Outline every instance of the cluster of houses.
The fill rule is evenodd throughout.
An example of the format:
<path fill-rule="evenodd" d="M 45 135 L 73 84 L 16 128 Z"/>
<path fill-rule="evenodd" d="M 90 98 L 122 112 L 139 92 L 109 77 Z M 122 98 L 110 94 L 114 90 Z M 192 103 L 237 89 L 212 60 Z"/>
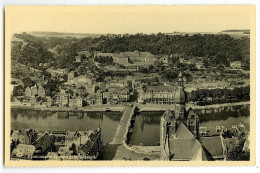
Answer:
<path fill-rule="evenodd" d="M 101 131 L 100 127 L 95 130 L 67 132 L 63 131 L 54 131 L 39 133 L 34 130 L 30 129 L 18 130 L 11 130 L 11 159 L 24 159 L 31 160 L 35 159 L 56 160 L 93 160 L 97 159 L 102 149 Z"/>
<path fill-rule="evenodd" d="M 32 80 L 36 83 L 32 86 L 27 86 L 25 89 L 23 83 L 17 79 L 12 79 L 12 81 L 16 81 L 12 84 L 11 97 L 12 102 L 34 106 L 42 106 L 49 107 L 54 106 L 61 107 L 65 106 L 70 107 L 81 107 L 93 105 L 112 104 L 117 104 L 117 103 L 130 101 L 131 94 L 132 95 L 138 94 L 138 103 L 169 104 L 174 104 L 174 100 L 176 87 L 175 84 L 159 84 L 159 82 L 151 83 L 144 82 L 137 79 L 127 80 L 112 80 L 106 83 L 94 82 L 93 78 L 94 74 L 78 75 L 77 71 L 68 72 L 66 69 L 58 69 L 48 68 L 47 71 L 53 77 L 58 76 L 58 78 L 62 84 L 58 92 L 53 94 L 47 86 L 42 84 L 45 79 L 38 79 Z M 86 57 L 102 57 L 113 58 L 113 62 L 120 65 L 124 65 L 125 68 L 133 68 L 138 69 L 139 66 L 146 66 L 153 65 L 157 63 L 167 65 L 169 62 L 169 58 L 179 58 L 180 63 L 185 64 L 195 64 L 197 69 L 205 69 L 203 62 L 201 57 L 187 59 L 174 55 L 157 56 L 147 52 L 142 52 L 136 51 L 132 52 L 110 53 L 95 52 L 91 53 L 88 51 L 80 51 L 75 57 L 75 63 L 82 63 Z M 206 89 L 214 89 L 218 88 L 220 89 L 232 87 L 229 81 L 225 82 L 221 81 L 217 82 L 205 76 L 205 78 L 197 72 L 192 76 L 194 81 L 186 86 L 186 91 L 189 92 L 203 88 Z M 230 62 L 231 68 L 240 69 L 242 65 L 240 61 Z M 67 75 L 67 80 L 64 82 L 64 75 Z M 213 75 L 207 75 L 210 77 Z"/>
<path fill-rule="evenodd" d="M 248 135 L 249 136 L 248 132 L 244 124 L 240 122 L 240 123 L 236 125 L 232 125 L 232 126 L 228 128 L 223 126 L 217 126 L 214 128 L 201 127 L 199 128 L 199 132 L 201 136 L 214 136 L 219 135 L 223 136 L 223 142 L 226 149 L 228 151 L 232 150 L 241 140 L 241 139 L 246 138 L 247 143 L 249 139 Z M 250 147 L 245 145 L 243 150 L 246 150 Z"/>

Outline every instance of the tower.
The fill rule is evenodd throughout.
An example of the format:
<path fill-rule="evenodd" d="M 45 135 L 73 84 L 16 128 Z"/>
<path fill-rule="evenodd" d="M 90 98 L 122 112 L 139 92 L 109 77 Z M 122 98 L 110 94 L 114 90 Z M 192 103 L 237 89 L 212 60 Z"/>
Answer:
<path fill-rule="evenodd" d="M 182 72 L 181 71 L 178 77 L 178 86 L 176 91 L 175 92 L 174 100 L 175 104 L 175 117 L 178 118 L 183 119 L 185 118 L 185 114 L 186 106 L 185 108 L 186 99 L 186 95 L 184 89 L 184 85 Z"/>
<path fill-rule="evenodd" d="M 167 109 L 163 115 L 163 117 L 165 117 L 167 124 L 166 123 L 167 129 L 167 133 L 170 134 L 171 134 L 170 136 L 174 134 L 176 133 L 177 127 L 176 120 L 174 116 L 170 110 L 168 108 L 168 111 Z"/>
<path fill-rule="evenodd" d="M 190 108 L 188 112 L 187 123 L 187 127 L 194 136 L 198 137 L 199 131 L 199 118 L 197 114 Z"/>

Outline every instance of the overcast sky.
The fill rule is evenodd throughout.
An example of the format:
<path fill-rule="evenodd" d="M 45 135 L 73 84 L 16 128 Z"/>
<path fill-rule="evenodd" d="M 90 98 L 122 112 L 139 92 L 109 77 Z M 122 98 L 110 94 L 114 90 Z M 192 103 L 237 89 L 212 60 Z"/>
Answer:
<path fill-rule="evenodd" d="M 157 32 L 167 33 L 176 31 L 183 32 L 218 32 L 227 29 L 249 29 L 252 22 L 252 16 L 250 19 L 250 15 L 251 10 L 242 6 L 220 6 L 210 7 L 192 6 L 186 7 L 182 6 L 158 7 L 132 6 L 124 7 L 120 6 L 100 7 L 86 7 L 81 6 L 73 7 L 69 6 L 43 7 L 44 6 L 24 7 L 7 7 L 6 12 L 6 21 L 10 26 L 10 30 L 14 33 L 34 31 L 47 31 L 60 32 L 83 33 L 97 33 L 101 34 L 110 33 L 159 33 Z"/>

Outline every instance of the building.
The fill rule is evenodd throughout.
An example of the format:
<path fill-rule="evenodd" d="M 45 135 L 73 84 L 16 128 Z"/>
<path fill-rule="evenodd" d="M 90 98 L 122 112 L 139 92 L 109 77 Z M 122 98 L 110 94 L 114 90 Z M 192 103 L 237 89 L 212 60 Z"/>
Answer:
<path fill-rule="evenodd" d="M 175 92 L 174 101 L 174 111 L 166 110 L 161 119 L 160 132 L 161 160 L 180 161 L 188 161 L 193 160 L 197 161 L 210 160 L 224 160 L 226 157 L 226 150 L 223 141 L 222 136 L 200 136 L 199 131 L 199 117 L 191 108 L 186 112 L 186 95 L 184 91 L 184 87 L 182 77 L 180 73 L 178 83 L 178 87 Z"/>
<path fill-rule="evenodd" d="M 242 63 L 241 65 L 241 61 L 232 61 L 234 62 L 230 62 L 230 67 L 234 69 L 241 69 Z"/>
<path fill-rule="evenodd" d="M 54 141 L 50 135 L 46 132 L 38 138 L 33 144 L 35 148 L 35 153 L 40 154 L 47 154 L 49 150 L 50 150 L 54 143 Z"/>
<path fill-rule="evenodd" d="M 200 69 L 204 69 L 205 67 L 203 62 L 200 62 L 196 63 L 196 68 L 200 70 Z"/>
<path fill-rule="evenodd" d="M 163 55 L 165 56 L 160 57 L 158 61 L 160 63 L 163 65 L 168 66 L 169 62 L 169 56 L 167 55 Z"/>
<path fill-rule="evenodd" d="M 34 145 L 18 144 L 14 150 L 12 151 L 11 156 L 12 158 L 27 159 L 32 159 L 35 151 L 35 147 Z"/>
<path fill-rule="evenodd" d="M 42 87 L 44 86 L 38 85 L 35 83 L 35 85 L 30 87 L 28 86 L 25 90 L 24 95 L 28 97 L 34 97 L 38 96 L 42 98 L 45 98 L 46 96 L 46 92 L 45 88 Z"/>
<path fill-rule="evenodd" d="M 175 98 L 178 99 L 178 93 L 177 91 L 179 90 L 178 87 L 172 86 L 163 86 L 165 85 L 159 86 L 148 86 L 142 85 L 144 86 L 141 86 L 138 92 L 138 102 L 141 103 L 145 103 L 160 104 L 164 105 L 165 104 L 173 105 L 175 101 Z M 180 72 L 178 82 L 183 84 L 183 76 Z M 182 91 L 181 93 L 183 94 Z"/>
<path fill-rule="evenodd" d="M 78 159 L 86 160 L 90 160 L 97 159 L 102 149 L 101 130 L 101 128 L 100 127 L 95 130 L 85 131 L 67 132 L 66 136 L 65 137 L 65 146 L 59 150 L 60 154 L 72 154 L 70 149 L 68 148 L 74 148 L 74 150 L 75 154 L 80 158 Z"/>
<path fill-rule="evenodd" d="M 81 96 L 77 96 L 73 95 L 75 96 L 69 97 L 69 107 L 82 107 L 83 105 L 83 98 Z"/>
<path fill-rule="evenodd" d="M 130 97 L 129 89 L 125 88 L 121 90 L 120 89 L 118 96 L 118 102 L 125 102 L 129 101 Z"/>

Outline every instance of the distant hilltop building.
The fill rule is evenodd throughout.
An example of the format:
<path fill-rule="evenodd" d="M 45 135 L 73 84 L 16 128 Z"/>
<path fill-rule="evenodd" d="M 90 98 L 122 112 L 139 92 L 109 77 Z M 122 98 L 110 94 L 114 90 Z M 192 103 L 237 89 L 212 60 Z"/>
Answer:
<path fill-rule="evenodd" d="M 242 65 L 240 61 L 232 61 L 234 62 L 230 62 L 230 67 L 234 69 L 241 69 Z"/>
<path fill-rule="evenodd" d="M 153 65 L 157 60 L 157 58 L 152 54 L 148 52 L 143 52 L 135 51 L 133 52 L 129 52 L 111 53 L 106 53 L 98 52 L 94 53 L 94 58 L 97 57 L 102 57 L 113 58 L 113 62 L 116 63 L 126 66 L 133 64 L 136 65 Z"/>
<path fill-rule="evenodd" d="M 178 86 L 175 92 L 174 99 L 174 111 L 167 110 L 163 115 L 161 119 L 160 132 L 161 160 L 182 161 L 188 161 L 195 160 L 193 161 L 214 160 L 224 160 L 226 157 L 226 150 L 223 141 L 222 136 L 200 136 L 199 131 L 199 117 L 191 108 L 186 112 L 186 94 L 184 90 L 184 86 L 182 76 L 180 72 L 178 83 Z"/>

